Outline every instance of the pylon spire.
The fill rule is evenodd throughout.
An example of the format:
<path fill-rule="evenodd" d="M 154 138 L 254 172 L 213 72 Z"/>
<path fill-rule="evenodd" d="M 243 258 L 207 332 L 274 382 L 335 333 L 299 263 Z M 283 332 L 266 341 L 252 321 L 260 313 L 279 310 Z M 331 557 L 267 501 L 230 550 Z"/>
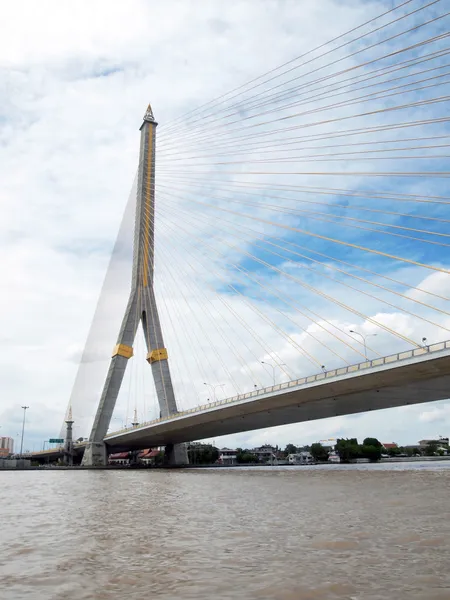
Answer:
<path fill-rule="evenodd" d="M 151 104 L 149 103 L 145 114 L 143 120 L 149 122 L 155 122 L 155 120 L 151 106 Z"/>

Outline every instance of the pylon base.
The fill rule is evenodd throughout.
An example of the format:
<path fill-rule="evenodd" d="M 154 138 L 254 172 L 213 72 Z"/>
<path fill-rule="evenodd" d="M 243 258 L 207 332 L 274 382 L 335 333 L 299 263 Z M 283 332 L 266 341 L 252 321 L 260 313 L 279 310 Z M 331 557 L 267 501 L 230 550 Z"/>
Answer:
<path fill-rule="evenodd" d="M 186 444 L 182 443 L 180 444 L 170 444 L 165 447 L 164 461 L 164 465 L 171 466 L 184 466 L 189 464 Z"/>
<path fill-rule="evenodd" d="M 85 449 L 82 461 L 82 466 L 88 466 L 92 467 L 101 466 L 105 466 L 108 464 L 107 459 L 107 454 L 106 445 L 102 443 L 89 442 L 85 448 Z"/>

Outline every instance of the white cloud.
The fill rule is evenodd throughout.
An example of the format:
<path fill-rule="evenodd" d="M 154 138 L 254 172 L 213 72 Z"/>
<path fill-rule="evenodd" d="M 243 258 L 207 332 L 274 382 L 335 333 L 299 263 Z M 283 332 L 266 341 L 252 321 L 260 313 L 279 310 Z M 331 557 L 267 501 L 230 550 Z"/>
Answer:
<path fill-rule="evenodd" d="M 450 416 L 450 404 L 441 404 L 438 406 L 433 406 L 430 410 L 426 410 L 422 412 L 419 416 L 419 421 L 426 423 L 436 423 L 440 422 L 445 427 Z"/>

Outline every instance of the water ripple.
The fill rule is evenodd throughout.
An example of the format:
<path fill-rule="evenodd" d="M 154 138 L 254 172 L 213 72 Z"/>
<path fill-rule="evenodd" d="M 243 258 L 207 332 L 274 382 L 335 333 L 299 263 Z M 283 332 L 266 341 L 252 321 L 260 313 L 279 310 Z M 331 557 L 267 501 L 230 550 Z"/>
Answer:
<path fill-rule="evenodd" d="M 237 469 L 172 471 L 56 471 L 0 472 L 1 520 L 0 596 L 2 600 L 139 600 L 149 596 L 163 600 L 219 599 L 268 600 L 385 600 L 447 600 L 450 596 L 450 576 L 447 564 L 450 547 L 450 505 L 448 501 L 450 465 L 403 465 L 399 466 L 352 466 L 345 468 Z"/>

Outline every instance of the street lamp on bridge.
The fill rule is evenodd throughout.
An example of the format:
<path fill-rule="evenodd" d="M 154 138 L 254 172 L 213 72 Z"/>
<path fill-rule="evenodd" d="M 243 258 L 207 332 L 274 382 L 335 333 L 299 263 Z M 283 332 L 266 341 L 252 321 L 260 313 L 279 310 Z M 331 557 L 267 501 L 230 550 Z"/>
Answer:
<path fill-rule="evenodd" d="M 222 387 L 222 388 L 226 385 L 225 383 L 217 384 L 215 385 L 204 382 L 204 385 L 212 389 L 212 394 L 214 403 L 216 400 L 216 390 L 217 388 Z"/>
<path fill-rule="evenodd" d="M 281 368 L 284 366 L 288 366 L 284 363 L 278 364 L 278 363 L 274 365 L 272 363 L 264 361 L 261 361 L 261 364 L 267 365 L 271 367 L 272 369 L 273 381 L 273 385 L 274 387 L 276 383 L 275 378 L 275 368 L 277 367 Z"/>
<path fill-rule="evenodd" d="M 366 360 L 368 360 L 367 352 L 366 339 L 368 337 L 373 336 L 377 336 L 377 334 L 376 333 L 364 335 L 354 330 L 349 330 L 349 332 L 359 336 L 363 339 L 364 349 L 364 355 Z"/>

